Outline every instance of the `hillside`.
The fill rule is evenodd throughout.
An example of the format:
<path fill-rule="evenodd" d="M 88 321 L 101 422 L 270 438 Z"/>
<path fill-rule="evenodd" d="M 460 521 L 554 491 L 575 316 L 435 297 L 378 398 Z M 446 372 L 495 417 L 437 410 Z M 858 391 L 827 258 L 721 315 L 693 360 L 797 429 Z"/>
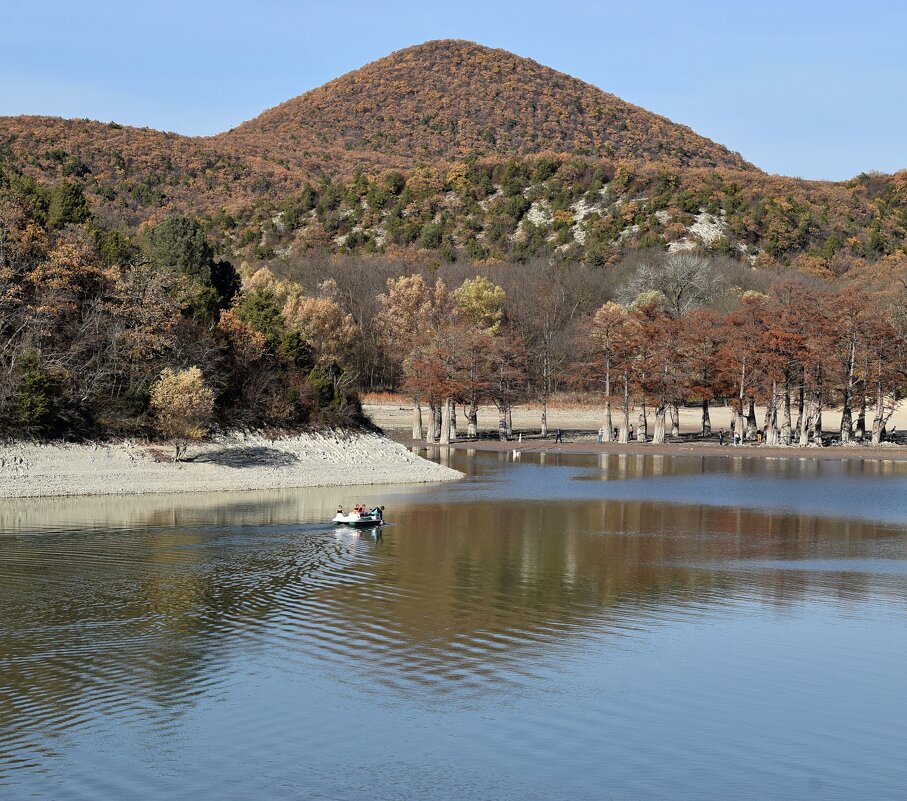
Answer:
<path fill-rule="evenodd" d="M 265 262 L 315 249 L 341 253 L 406 251 L 428 259 L 511 261 L 546 255 L 593 264 L 612 264 L 629 248 L 699 248 L 734 256 L 760 266 L 787 265 L 825 276 L 847 273 L 856 265 L 903 252 L 907 228 L 907 174 L 862 176 L 837 184 L 766 175 L 729 150 L 689 130 L 576 79 L 507 52 L 460 41 L 438 41 L 399 51 L 269 110 L 232 131 L 201 139 L 110 123 L 37 117 L 0 117 L 0 172 L 21 173 L 43 184 L 76 181 L 107 226 L 133 229 L 177 211 L 203 218 L 224 255 Z"/>
<path fill-rule="evenodd" d="M 888 256 L 903 258 L 907 225 L 907 171 L 890 176 L 865 175 L 843 183 L 814 182 L 743 171 L 695 169 L 673 170 L 657 165 L 618 163 L 548 154 L 520 159 L 468 160 L 402 172 L 387 172 L 319 183 L 278 202 L 267 202 L 234 217 L 222 247 L 238 257 L 265 261 L 298 256 L 311 249 L 344 253 L 381 252 L 399 256 L 411 251 L 431 260 L 520 261 L 541 256 L 596 265 L 615 264 L 627 251 L 639 249 L 701 250 L 742 260 L 754 266 L 771 269 L 787 266 L 825 278 L 839 276 Z"/>
<path fill-rule="evenodd" d="M 586 83 L 507 52 L 456 40 L 428 43 L 400 51 L 269 110 L 232 131 L 213 137 L 193 137 L 96 121 L 27 116 L 0 118 L 0 160 L 42 181 L 78 177 L 97 203 L 108 206 L 132 225 L 172 209 L 201 212 L 249 207 L 261 198 L 281 198 L 325 176 L 348 176 L 359 170 L 411 169 L 415 164 L 450 162 L 469 156 L 511 157 L 544 152 L 568 153 L 603 159 L 655 162 L 674 167 L 720 167 L 756 171 L 735 153 L 659 116 L 629 104 Z"/>
<path fill-rule="evenodd" d="M 470 154 L 519 156 L 548 151 L 611 159 L 656 162 L 675 167 L 720 167 L 754 169 L 738 155 L 680 125 L 624 101 L 582 81 L 506 51 L 455 40 L 429 42 L 394 53 L 269 110 L 252 120 L 214 139 L 244 152 L 279 157 L 298 165 L 311 147 L 328 146 L 346 152 L 370 152 L 414 162 L 458 159 Z"/>

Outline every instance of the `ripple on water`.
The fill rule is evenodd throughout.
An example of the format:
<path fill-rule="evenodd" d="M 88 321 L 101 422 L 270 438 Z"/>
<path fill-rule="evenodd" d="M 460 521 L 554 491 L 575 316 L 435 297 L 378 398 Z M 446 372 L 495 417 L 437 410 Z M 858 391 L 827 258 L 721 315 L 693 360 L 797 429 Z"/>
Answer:
<path fill-rule="evenodd" d="M 254 504 L 229 511 L 193 512 L 190 523 L 96 527 L 0 539 L 0 796 L 58 798 L 275 797 L 516 798 L 848 798 L 865 791 L 884 800 L 905 785 L 902 673 L 907 647 L 900 636 L 907 613 L 903 535 L 889 524 L 745 509 L 592 499 L 537 503 L 505 498 L 521 472 L 509 466 L 496 500 L 469 503 L 469 490 L 445 488 L 402 502 L 383 537 L 262 515 L 272 523 L 254 525 Z M 535 489 L 551 470 L 535 465 L 530 484 Z"/>

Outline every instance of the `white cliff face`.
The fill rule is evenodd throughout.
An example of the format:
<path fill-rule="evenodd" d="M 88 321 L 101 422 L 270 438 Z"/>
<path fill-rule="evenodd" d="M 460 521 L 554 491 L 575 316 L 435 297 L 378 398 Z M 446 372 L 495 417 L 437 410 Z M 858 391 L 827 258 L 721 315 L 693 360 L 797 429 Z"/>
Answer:
<path fill-rule="evenodd" d="M 709 213 L 704 210 L 700 210 L 695 219 L 688 229 L 690 235 L 674 242 L 669 243 L 668 248 L 669 253 L 686 250 L 692 250 L 701 245 L 708 247 L 727 234 L 727 225 L 725 215 L 723 211 L 717 216 Z"/>

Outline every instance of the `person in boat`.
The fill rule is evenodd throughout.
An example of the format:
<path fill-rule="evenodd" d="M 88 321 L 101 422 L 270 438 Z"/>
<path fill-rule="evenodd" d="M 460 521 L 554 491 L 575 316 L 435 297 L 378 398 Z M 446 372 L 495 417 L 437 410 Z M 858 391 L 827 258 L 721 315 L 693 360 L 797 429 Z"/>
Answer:
<path fill-rule="evenodd" d="M 342 505 L 338 505 L 337 510 L 337 514 L 340 515 L 344 515 L 344 513 Z"/>
<path fill-rule="evenodd" d="M 383 522 L 383 515 L 384 505 L 380 506 L 376 506 L 371 510 L 370 514 L 378 520 Z"/>

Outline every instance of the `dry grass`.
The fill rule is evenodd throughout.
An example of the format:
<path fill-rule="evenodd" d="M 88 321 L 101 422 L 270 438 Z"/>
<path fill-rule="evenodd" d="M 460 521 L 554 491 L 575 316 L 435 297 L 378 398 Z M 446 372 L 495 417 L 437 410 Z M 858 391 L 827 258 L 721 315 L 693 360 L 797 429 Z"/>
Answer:
<path fill-rule="evenodd" d="M 601 401 L 591 396 L 587 396 L 580 393 L 564 393 L 553 396 L 549 401 L 549 409 L 585 411 L 593 411 L 601 408 Z M 364 405 L 389 406 L 412 406 L 412 400 L 408 395 L 390 392 L 368 392 L 359 396 Z M 535 400 L 517 404 L 518 408 L 540 408 L 540 402 Z"/>
<path fill-rule="evenodd" d="M 363 404 L 370 405 L 411 405 L 413 401 L 409 397 L 398 393 L 386 392 L 369 392 L 361 394 L 360 399 Z"/>

